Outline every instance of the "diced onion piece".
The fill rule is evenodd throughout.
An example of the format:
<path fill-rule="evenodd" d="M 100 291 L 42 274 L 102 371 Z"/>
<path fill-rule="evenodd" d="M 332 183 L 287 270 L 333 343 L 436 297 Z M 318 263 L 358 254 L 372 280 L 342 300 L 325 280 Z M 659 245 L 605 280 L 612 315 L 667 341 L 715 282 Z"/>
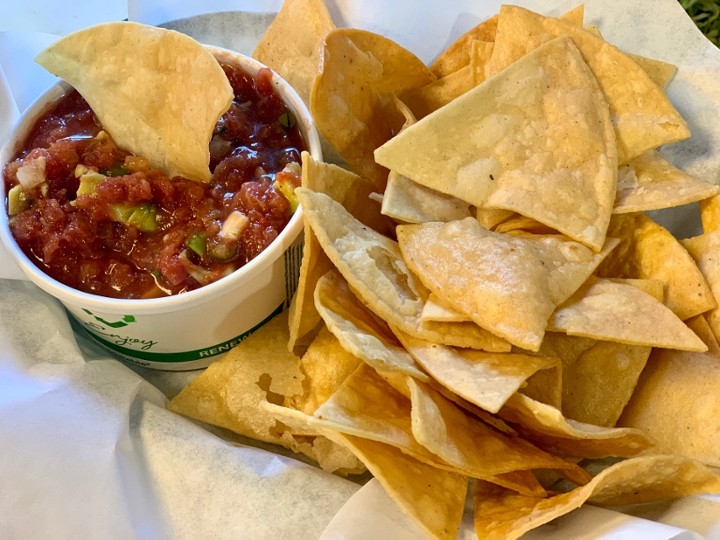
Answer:
<path fill-rule="evenodd" d="M 46 160 L 45 156 L 39 156 L 26 162 L 18 168 L 17 173 L 18 180 L 25 190 L 30 190 L 46 181 L 45 168 L 46 170 Z"/>
<path fill-rule="evenodd" d="M 226 218 L 218 235 L 220 238 L 230 240 L 237 240 L 240 236 L 250 221 L 247 216 L 238 210 L 234 210 Z"/>

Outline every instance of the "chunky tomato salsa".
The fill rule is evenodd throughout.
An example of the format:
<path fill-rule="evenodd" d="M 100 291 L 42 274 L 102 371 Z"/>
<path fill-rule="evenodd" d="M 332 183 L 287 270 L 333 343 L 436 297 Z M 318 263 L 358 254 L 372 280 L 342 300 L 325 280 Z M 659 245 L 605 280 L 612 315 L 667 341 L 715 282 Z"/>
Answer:
<path fill-rule="evenodd" d="M 120 150 L 98 123 L 86 101 L 73 91 L 37 122 L 17 158 L 4 167 L 10 228 L 20 247 L 34 263 L 52 277 L 69 286 L 89 293 L 118 298 L 151 298 L 190 291 L 220 279 L 247 263 L 265 249 L 287 224 L 295 208 L 294 189 L 300 182 L 300 153 L 306 146 L 295 118 L 274 89 L 270 70 L 263 69 L 254 77 L 236 66 L 222 65 L 236 96 L 231 106 L 216 125 L 210 145 L 212 180 L 206 184 L 181 177 L 172 178 L 149 166 L 147 160 Z"/>

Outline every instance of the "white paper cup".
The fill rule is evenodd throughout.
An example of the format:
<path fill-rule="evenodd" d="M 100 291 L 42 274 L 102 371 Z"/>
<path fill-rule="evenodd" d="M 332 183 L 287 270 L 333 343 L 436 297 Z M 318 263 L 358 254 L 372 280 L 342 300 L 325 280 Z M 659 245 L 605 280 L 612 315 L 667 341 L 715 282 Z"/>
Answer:
<path fill-rule="evenodd" d="M 59 300 L 91 338 L 116 357 L 143 367 L 178 371 L 205 367 L 233 347 L 288 305 L 296 287 L 302 253 L 302 209 L 298 208 L 288 224 L 270 246 L 245 265 L 228 276 L 196 290 L 172 296 L 152 299 L 115 299 L 84 293 L 63 284 L 45 274 L 20 249 L 10 232 L 6 207 L 0 214 L 0 236 L 8 250 L 28 278 L 38 286 Z M 71 88 L 65 83 L 59 83 L 40 96 L 21 116 L 0 153 L 0 168 L 13 159 L 24 143 L 28 130 Z M 310 114 L 302 100 L 286 81 L 274 73 L 273 80 L 276 90 L 296 116 L 311 155 L 317 159 L 322 159 L 320 140 Z M 209 47 L 218 58 L 228 62 L 232 61 L 254 75 L 263 65 L 247 56 L 215 47 Z M 6 200 L 4 179 L 0 184 L 2 199 Z"/>

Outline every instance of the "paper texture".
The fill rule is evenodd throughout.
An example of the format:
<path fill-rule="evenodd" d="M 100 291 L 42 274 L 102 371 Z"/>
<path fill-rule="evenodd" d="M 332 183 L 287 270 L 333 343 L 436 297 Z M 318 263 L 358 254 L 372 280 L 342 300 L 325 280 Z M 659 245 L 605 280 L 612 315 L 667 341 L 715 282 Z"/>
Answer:
<path fill-rule="evenodd" d="M 0 287 L 0 476 L 0 536 L 7 538 L 204 538 L 322 538 L 326 540 L 379 538 L 423 538 L 422 533 L 398 511 L 375 480 L 362 487 L 282 455 L 231 442 L 164 409 L 166 398 L 175 395 L 196 373 L 168 373 L 129 368 L 104 356 L 92 343 L 74 334 L 65 312 L 57 302 L 26 281 L 6 279 L 19 277 L 19 272 L 0 249 Z M 106 20 L 130 19 L 177 28 L 203 41 L 249 53 L 281 1 L 185 1 L 137 0 L 97 3 L 82 0 L 73 4 L 30 0 L 23 4 L 7 3 L 0 8 L 0 30 L 14 30 L 0 34 L 0 65 L 7 78 L 0 78 L 0 136 L 6 135 L 11 119 L 54 80 L 30 61 L 57 34 Z M 687 119 L 694 137 L 668 150 L 675 164 L 715 182 L 720 168 L 720 52 L 702 37 L 675 0 L 593 0 L 586 2 L 586 20 L 599 24 L 608 40 L 630 51 L 675 63 L 681 68 L 670 88 L 670 96 Z M 434 2 L 411 0 L 327 0 L 335 22 L 383 33 L 429 61 L 457 36 L 497 10 L 499 2 L 470 0 Z M 586 508 L 543 527 L 527 538 L 720 538 L 720 497 L 694 497 L 622 513 Z M 576 4 L 565 0 L 518 3 L 548 14 L 560 14 Z M 682 234 L 698 226 L 691 215 L 681 212 L 663 218 Z M 475 538 L 470 521 L 463 525 L 462 538 Z M 235 10 L 250 12 L 212 15 Z"/>

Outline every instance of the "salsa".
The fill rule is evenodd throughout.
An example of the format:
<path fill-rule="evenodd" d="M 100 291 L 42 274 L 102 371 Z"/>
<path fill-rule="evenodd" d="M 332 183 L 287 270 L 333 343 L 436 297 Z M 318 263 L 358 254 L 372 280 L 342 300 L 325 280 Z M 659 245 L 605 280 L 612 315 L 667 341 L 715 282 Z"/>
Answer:
<path fill-rule="evenodd" d="M 38 120 L 14 161 L 4 167 L 10 230 L 22 250 L 42 270 L 60 282 L 85 292 L 115 298 L 151 298 L 191 291 L 228 275 L 261 253 L 287 225 L 296 207 L 293 191 L 300 183 L 300 156 L 306 145 L 294 116 L 273 87 L 271 70 L 262 68 L 255 77 L 236 66 L 222 65 L 235 94 L 231 107 L 217 122 L 210 144 L 211 182 L 203 183 L 177 176 L 170 179 L 164 172 L 151 168 L 145 159 L 119 149 L 99 123 L 85 100 L 73 90 Z"/>

